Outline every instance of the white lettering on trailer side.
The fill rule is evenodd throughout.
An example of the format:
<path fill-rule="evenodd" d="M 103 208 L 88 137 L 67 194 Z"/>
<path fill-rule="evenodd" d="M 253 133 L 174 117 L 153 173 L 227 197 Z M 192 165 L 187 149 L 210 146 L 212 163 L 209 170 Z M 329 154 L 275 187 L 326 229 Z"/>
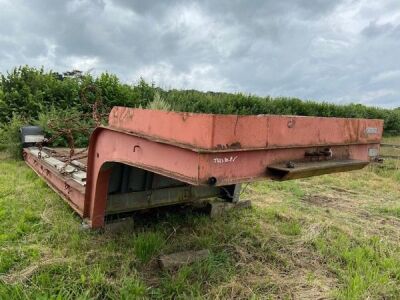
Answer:
<path fill-rule="evenodd" d="M 237 156 L 232 156 L 228 157 L 217 157 L 213 159 L 213 162 L 217 164 L 231 163 L 235 162 L 235 160 L 239 157 Z"/>

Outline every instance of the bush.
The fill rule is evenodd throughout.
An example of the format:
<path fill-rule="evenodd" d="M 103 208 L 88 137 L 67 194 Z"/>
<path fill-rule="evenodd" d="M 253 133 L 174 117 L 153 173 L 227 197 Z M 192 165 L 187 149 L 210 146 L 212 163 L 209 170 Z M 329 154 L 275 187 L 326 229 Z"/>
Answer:
<path fill-rule="evenodd" d="M 15 114 L 14 114 L 8 124 L 4 125 L 0 128 L 0 149 L 6 151 L 7 154 L 14 158 L 21 158 L 22 154 L 22 146 L 20 138 L 20 128 L 28 123 L 21 117 Z"/>
<path fill-rule="evenodd" d="M 48 112 L 40 112 L 38 118 L 34 123 L 42 128 L 46 137 L 50 139 L 50 145 L 57 147 L 66 147 L 70 146 L 69 144 L 73 143 L 75 147 L 87 147 L 90 134 L 95 125 L 93 120 L 91 117 L 75 108 L 71 108 L 63 110 L 52 107 Z M 68 140 L 69 135 L 66 131 L 67 128 L 71 133 L 71 140 Z"/>
<path fill-rule="evenodd" d="M 53 114 L 58 118 L 60 114 L 66 115 L 71 114 L 75 115 L 80 113 L 84 116 L 91 113 L 91 105 L 96 101 L 100 102 L 99 112 L 106 114 L 114 106 L 145 107 L 156 109 L 208 113 L 229 114 L 275 114 L 354 118 L 367 118 L 384 119 L 385 123 L 384 128 L 385 134 L 400 135 L 400 109 L 386 109 L 374 107 L 369 107 L 359 104 L 338 105 L 324 102 L 305 101 L 295 98 L 277 97 L 279 98 L 263 97 L 238 93 L 234 94 L 228 93 L 202 92 L 194 90 L 163 90 L 141 79 L 134 85 L 122 84 L 114 74 L 104 73 L 97 77 L 77 71 L 68 72 L 61 74 L 51 71 L 46 72 L 43 68 L 37 69 L 27 66 L 21 66 L 4 75 L 0 75 L 0 124 L 8 124 L 15 114 L 26 120 L 39 120 L 43 125 L 43 119 Z M 87 137 L 79 136 L 76 143 L 81 146 L 86 144 Z M 91 122 L 83 116 L 78 123 L 84 126 Z M 65 140 L 57 139 L 58 146 L 65 144 Z"/>

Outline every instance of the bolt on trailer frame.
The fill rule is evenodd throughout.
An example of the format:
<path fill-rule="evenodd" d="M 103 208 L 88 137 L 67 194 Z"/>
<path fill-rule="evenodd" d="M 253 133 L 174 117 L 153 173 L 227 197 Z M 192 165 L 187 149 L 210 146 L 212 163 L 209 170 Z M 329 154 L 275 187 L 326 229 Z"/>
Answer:
<path fill-rule="evenodd" d="M 87 156 L 63 162 L 61 153 L 67 150 L 47 148 L 39 149 L 28 144 L 23 150 L 25 161 L 37 173 L 88 222 L 90 228 L 104 227 L 105 215 L 173 204 L 190 202 L 211 197 L 219 197 L 229 201 L 239 201 L 240 183 L 266 179 L 285 180 L 360 169 L 378 156 L 383 127 L 383 120 L 264 115 L 221 115 L 163 111 L 122 107 L 114 107 L 109 116 L 109 126 L 95 128 L 90 138 Z"/>

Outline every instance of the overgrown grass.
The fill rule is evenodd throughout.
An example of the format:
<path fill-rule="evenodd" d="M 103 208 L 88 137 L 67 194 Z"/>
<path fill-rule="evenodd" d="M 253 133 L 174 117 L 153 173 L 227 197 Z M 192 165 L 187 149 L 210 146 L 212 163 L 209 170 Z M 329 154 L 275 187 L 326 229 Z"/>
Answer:
<path fill-rule="evenodd" d="M 394 299 L 400 297 L 400 290 L 397 283 L 400 279 L 400 250 L 398 246 L 388 244 L 376 236 L 365 239 L 360 239 L 352 237 L 338 229 L 333 227 L 326 231 L 323 236 L 316 239 L 314 243 L 315 247 L 325 258 L 330 269 L 337 274 L 343 285 L 341 289 L 337 291 L 336 296 L 341 299 L 391 298 Z"/>
<path fill-rule="evenodd" d="M 17 115 L 13 115 L 10 121 L 6 125 L 0 126 L 0 151 L 4 151 L 10 156 L 17 159 L 21 158 L 22 148 L 20 138 L 20 128 L 26 124 L 22 118 Z"/>
<path fill-rule="evenodd" d="M 148 213 L 134 218 L 134 226 L 117 232 L 83 230 L 80 218 L 30 169 L 23 162 L 8 158 L 2 152 L 0 165 L 0 299 L 256 299 L 307 299 L 328 298 L 351 299 L 395 299 L 400 297 L 400 215 L 399 164 L 392 160 L 370 166 L 361 171 L 323 176 L 287 182 L 260 182 L 249 185 L 242 197 L 253 200 L 253 209 L 232 212 L 218 219 L 210 219 L 207 215 L 177 208 Z M 210 256 L 203 261 L 171 271 L 161 271 L 156 262 L 157 255 L 205 248 L 210 250 Z"/>
<path fill-rule="evenodd" d="M 159 92 L 156 92 L 152 101 L 148 103 L 147 107 L 145 108 L 156 110 L 164 110 L 168 111 L 172 110 L 171 104 L 167 102 L 161 97 Z"/>
<path fill-rule="evenodd" d="M 164 237 L 158 232 L 145 232 L 143 233 L 139 233 L 136 237 L 133 244 L 135 256 L 143 263 L 147 263 L 153 257 L 158 253 L 160 253 L 165 243 Z"/>
<path fill-rule="evenodd" d="M 380 208 L 380 212 L 384 214 L 390 215 L 395 217 L 400 218 L 400 207 L 383 207 L 385 208 Z"/>

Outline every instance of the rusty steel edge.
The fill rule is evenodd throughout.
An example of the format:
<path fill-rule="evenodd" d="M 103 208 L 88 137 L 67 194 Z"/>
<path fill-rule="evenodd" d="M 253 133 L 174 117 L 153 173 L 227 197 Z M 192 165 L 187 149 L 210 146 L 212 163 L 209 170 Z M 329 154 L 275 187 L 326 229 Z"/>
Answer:
<path fill-rule="evenodd" d="M 297 145 L 275 146 L 260 147 L 236 148 L 213 149 L 203 148 L 197 148 L 190 144 L 181 143 L 173 140 L 168 140 L 158 137 L 156 137 L 127 130 L 112 126 L 99 126 L 100 128 L 104 128 L 113 130 L 119 132 L 128 134 L 142 138 L 151 141 L 155 142 L 174 146 L 186 149 L 194 152 L 201 153 L 218 153 L 235 152 L 256 151 L 286 149 L 294 148 L 298 149 L 304 148 L 323 147 L 328 145 L 323 143 L 306 145 Z M 331 146 L 337 146 L 360 145 L 376 145 L 380 143 L 373 141 L 367 142 L 356 142 L 340 143 L 336 143 L 328 144 Z"/>
<path fill-rule="evenodd" d="M 269 164 L 290 159 L 299 159 L 305 156 L 303 148 L 281 149 L 266 149 L 262 151 L 250 151 L 240 152 L 231 151 L 229 159 L 218 159 L 219 153 L 199 153 L 178 147 L 148 140 L 127 132 L 99 126 L 93 133 L 90 139 L 88 158 L 86 188 L 84 192 L 78 184 L 59 174 L 50 167 L 43 168 L 43 163 L 29 154 L 25 154 L 25 160 L 38 174 L 44 178 L 55 191 L 59 194 L 84 218 L 88 218 L 91 227 L 103 227 L 110 171 L 105 167 L 108 162 L 119 162 L 141 168 L 194 185 L 206 185 L 209 178 L 215 177 L 217 186 L 265 179 L 274 177 L 266 173 L 266 168 Z M 347 145 L 333 147 L 339 158 L 361 159 L 368 162 L 368 145 Z M 243 161 L 237 160 L 236 156 L 243 158 Z M 371 144 L 378 149 L 379 145 Z M 66 183 L 71 190 L 66 189 Z"/>
<path fill-rule="evenodd" d="M 25 162 L 30 166 L 37 175 L 44 179 L 47 184 L 51 188 L 63 199 L 82 217 L 83 217 L 84 210 L 83 209 L 85 193 L 85 188 L 80 185 L 73 180 L 67 177 L 63 176 L 54 168 L 44 162 L 43 160 L 39 159 L 30 153 L 25 149 L 23 149 L 23 154 Z"/>
<path fill-rule="evenodd" d="M 122 129 L 141 136 L 162 142 L 187 147 L 199 152 L 227 152 L 232 150 L 271 149 L 328 145 L 341 145 L 375 143 L 379 143 L 383 129 L 383 121 L 374 119 L 355 119 L 300 116 L 254 115 L 227 115 L 205 114 L 165 111 L 120 107 L 114 107 L 109 116 L 109 125 L 115 129 Z"/>
<path fill-rule="evenodd" d="M 284 135 L 288 127 L 284 128 L 281 132 L 265 131 L 276 139 L 282 138 L 282 146 L 253 147 L 249 146 L 238 148 L 223 149 L 203 148 L 198 145 L 213 145 L 215 130 L 213 121 L 204 134 L 199 127 L 193 134 L 193 139 L 186 133 L 181 137 L 190 139 L 188 144 L 177 142 L 174 138 L 166 139 L 152 134 L 151 130 L 146 134 L 113 125 L 106 127 L 97 127 L 90 136 L 87 166 L 86 188 L 70 180 L 24 150 L 24 156 L 27 163 L 39 175 L 84 218 L 88 219 L 89 226 L 93 228 L 103 227 L 108 193 L 108 186 L 111 169 L 106 166 L 111 162 L 117 162 L 137 167 L 194 185 L 205 185 L 210 184 L 209 178 L 216 179 L 212 184 L 216 186 L 273 178 L 266 170 L 269 165 L 290 160 L 304 160 L 305 150 L 315 147 L 329 147 L 334 154 L 334 159 L 351 159 L 369 162 L 369 149 L 379 150 L 379 144 L 382 132 L 383 122 L 378 120 L 355 119 L 347 122 L 347 137 L 337 144 L 333 143 L 323 142 L 320 136 L 302 136 L 309 144 L 297 145 L 290 143 L 290 137 Z M 136 114 L 148 114 L 152 111 L 125 109 L 128 113 L 132 111 Z M 360 138 L 360 132 L 365 132 L 369 128 L 374 129 L 371 137 L 367 134 Z M 323 118 L 336 129 L 340 125 L 329 122 L 343 119 L 335 119 Z M 318 118 L 305 117 L 310 124 L 318 124 Z M 208 139 L 197 143 L 195 137 L 197 133 Z M 244 144 L 252 141 L 246 136 L 241 136 Z M 256 140 L 263 141 L 262 133 L 256 133 Z M 202 121 L 216 120 L 212 115 L 204 115 L 208 118 Z M 171 112 L 155 112 L 156 117 L 159 114 L 167 116 Z M 300 128 L 301 134 L 306 134 L 310 128 Z M 231 134 L 232 124 L 226 124 L 228 129 L 227 134 Z M 334 132 L 336 140 L 340 140 L 340 132 Z M 207 133 L 213 135 L 209 141 Z M 234 116 L 225 120 L 232 121 Z M 198 113 L 190 116 L 199 117 Z M 224 134 L 224 129 L 217 134 Z M 114 109 L 109 115 L 111 119 Z M 282 119 L 286 123 L 289 119 Z M 324 130 L 323 126 L 317 130 Z M 173 138 L 175 133 L 171 132 Z M 346 138 L 351 137 L 351 141 Z"/>

